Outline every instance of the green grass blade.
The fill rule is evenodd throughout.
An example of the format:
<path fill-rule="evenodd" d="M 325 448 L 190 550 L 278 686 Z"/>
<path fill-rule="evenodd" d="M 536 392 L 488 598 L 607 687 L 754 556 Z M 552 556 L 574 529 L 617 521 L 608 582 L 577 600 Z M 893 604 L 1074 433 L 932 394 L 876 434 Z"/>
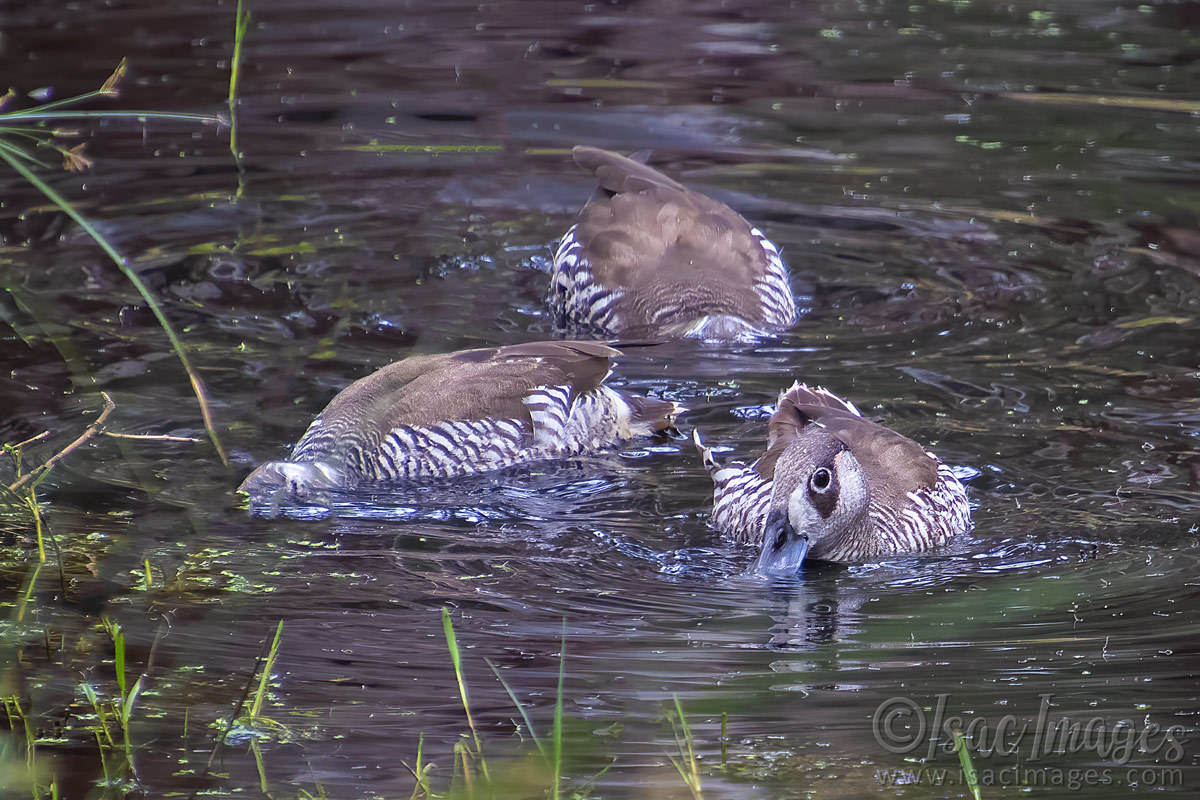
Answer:
<path fill-rule="evenodd" d="M 0 114 L 0 124 L 5 124 L 8 120 L 17 119 L 25 121 L 32 120 L 79 119 L 83 118 L 120 119 L 134 118 L 143 121 L 149 120 L 195 122 L 207 124 L 221 124 L 225 121 L 219 116 L 208 114 L 165 112 L 148 110 L 80 111 L 46 111 L 47 106 L 39 106 L 28 110 L 12 112 L 8 114 Z"/>
<path fill-rule="evenodd" d="M 519 712 L 526 728 L 547 765 L 551 764 L 550 757 L 542 740 L 537 734 L 525 709 L 518 699 L 493 662 L 489 659 L 485 659 L 512 702 Z"/>
<path fill-rule="evenodd" d="M 468 693 L 462 670 L 461 657 L 450 614 L 449 608 L 442 606 L 443 628 L 456 677 L 462 703 L 469 727 L 474 748 L 473 755 L 479 765 L 484 782 L 490 787 L 491 783 L 487 763 L 483 756 L 480 738 L 470 711 Z M 468 789 L 468 795 L 473 792 L 470 772 L 468 771 L 467 748 L 463 747 L 464 782 Z"/>
<path fill-rule="evenodd" d="M 121 720 L 123 725 L 127 728 L 132 715 L 133 709 L 139 697 L 143 687 L 144 674 L 135 681 L 128 694 L 124 699 L 121 705 Z"/>
<path fill-rule="evenodd" d="M 82 683 L 82 689 L 86 698 L 92 706 L 101 727 L 95 731 L 98 741 L 101 731 L 110 746 L 114 743 L 107 722 L 107 715 L 94 688 L 88 683 Z"/>
<path fill-rule="evenodd" d="M 0 149 L 15 157 L 24 159 L 43 168 L 49 169 L 49 165 L 35 157 L 20 147 L 11 144 L 0 139 Z M 0 134 L 7 133 L 7 131 L 0 127 Z"/>
<path fill-rule="evenodd" d="M 269 788 L 263 757 L 257 741 L 252 739 L 250 743 L 250 748 L 254 757 L 259 779 L 260 789 L 264 796 L 270 797 Z"/>
<path fill-rule="evenodd" d="M 673 694 L 675 718 L 668 709 L 667 716 L 671 723 L 679 754 L 679 759 L 668 756 L 692 794 L 694 800 L 702 800 L 702 781 L 694 749 L 694 740 L 678 697 Z M 678 717 L 678 727 L 674 720 Z"/>
<path fill-rule="evenodd" d="M 242 158 L 238 143 L 238 128 L 236 107 L 241 68 L 244 38 L 250 22 L 251 14 L 249 9 L 243 9 L 243 0 L 238 0 L 235 15 L 235 33 L 233 53 L 231 59 L 231 66 L 228 99 L 230 130 L 230 149 L 240 173 L 242 169 Z M 239 198 L 241 190 L 239 183 Z"/>
<path fill-rule="evenodd" d="M 44 528 L 40 510 L 40 505 L 36 493 L 36 485 L 26 486 L 24 498 L 26 505 L 29 510 L 34 521 L 39 560 L 39 564 L 46 561 Z"/>
<path fill-rule="evenodd" d="M 418 797 L 428 800 L 434 797 L 431 787 L 429 773 L 434 768 L 435 764 L 426 764 L 423 760 L 423 733 L 420 733 L 415 762 L 415 767 L 409 767 L 406 762 L 401 762 L 414 776 L 415 784 L 409 800 L 418 800 Z"/>
<path fill-rule="evenodd" d="M 409 767 L 409 771 L 413 774 L 415 782 L 409 800 L 417 800 L 419 794 L 422 790 L 422 771 L 423 733 L 419 733 L 418 747 L 416 752 L 415 767 Z M 408 767 L 407 762 L 400 762 Z"/>
<path fill-rule="evenodd" d="M 690 786 L 689 777 L 680 760 L 673 755 L 667 754 L 667 757 L 669 761 L 676 770 L 684 784 Z"/>
<path fill-rule="evenodd" d="M 443 606 L 442 611 L 443 629 L 456 678 L 462 704 L 477 753 L 479 748 L 479 741 L 470 711 L 468 693 L 462 671 L 460 653 L 450 614 L 449 609 Z"/>
<path fill-rule="evenodd" d="M 727 766 L 728 737 L 727 736 L 727 712 L 723 711 L 721 715 L 721 768 L 726 770 Z"/>
<path fill-rule="evenodd" d="M 978 776 L 975 769 L 969 752 L 965 745 L 964 737 L 956 728 L 953 733 L 955 749 L 958 754 L 965 780 L 971 792 L 973 800 L 981 800 L 981 792 L 979 786 Z"/>
<path fill-rule="evenodd" d="M 216 432 L 204 387 L 185 350 L 166 317 L 161 307 L 137 273 L 131 269 L 122 255 L 62 196 L 4 149 L 0 148 L 0 157 L 84 229 L 114 262 L 143 298 L 163 329 L 190 379 L 194 393 L 199 403 L 206 430 L 223 464 L 228 464 L 227 456 Z"/>
<path fill-rule="evenodd" d="M 0 133 L 7 135 L 20 135 L 38 142 L 45 140 L 47 132 L 44 128 L 24 126 L 15 126 L 7 124 L 4 114 L 0 114 Z"/>
<path fill-rule="evenodd" d="M 551 796 L 552 800 L 559 800 L 562 765 L 563 744 L 562 740 L 563 718 L 563 695 L 565 668 L 566 644 L 566 622 L 565 617 L 562 624 L 562 630 L 560 648 L 560 661 L 556 692 L 555 706 L 552 731 L 553 760 L 552 769 L 552 787 Z"/>
<path fill-rule="evenodd" d="M 125 638 L 119 624 L 106 619 L 105 624 L 114 646 L 114 667 L 117 681 L 122 699 L 126 698 L 127 690 L 127 685 L 125 669 L 126 663 Z"/>
<path fill-rule="evenodd" d="M 679 720 L 681 729 L 683 733 L 683 739 L 686 746 L 688 762 L 694 774 L 698 774 L 697 764 L 695 759 L 693 738 L 685 716 L 682 707 L 681 703 L 677 695 L 673 695 L 674 704 Z"/>
<path fill-rule="evenodd" d="M 93 98 L 107 94 L 103 89 L 97 89 L 86 93 L 59 100 L 44 103 L 36 107 L 39 110 L 62 108 L 74 104 L 84 102 Z M 28 118 L 27 112 L 18 110 L 1 115 L 0 117 L 5 119 L 12 118 Z"/>
<path fill-rule="evenodd" d="M 425 733 L 416 735 L 416 774 L 419 776 L 416 782 L 421 787 L 421 782 L 420 778 L 421 772 L 421 755 L 425 748 Z M 426 783 L 426 790 L 428 787 Z"/>
<path fill-rule="evenodd" d="M 120 710 L 125 757 L 128 763 L 132 764 L 133 752 L 131 741 L 131 720 L 134 707 L 142 689 L 144 674 L 136 680 L 129 693 L 124 699 L 120 706 Z"/>
<path fill-rule="evenodd" d="M 268 655 L 263 665 L 258 686 L 253 701 L 250 712 L 251 719 L 257 719 L 260 714 L 270 677 L 272 673 L 279 649 L 283 627 L 283 620 L 279 620 L 274 638 Z"/>
<path fill-rule="evenodd" d="M 105 784 L 110 784 L 112 779 L 105 754 L 104 744 L 100 741 L 100 735 L 98 731 L 93 730 L 98 748 Z M 110 740 L 109 745 L 113 744 Z"/>
<path fill-rule="evenodd" d="M 34 566 L 26 585 L 19 598 L 13 617 L 18 622 L 22 622 L 24 618 L 28 605 L 33 597 L 44 561 L 40 561 Z"/>

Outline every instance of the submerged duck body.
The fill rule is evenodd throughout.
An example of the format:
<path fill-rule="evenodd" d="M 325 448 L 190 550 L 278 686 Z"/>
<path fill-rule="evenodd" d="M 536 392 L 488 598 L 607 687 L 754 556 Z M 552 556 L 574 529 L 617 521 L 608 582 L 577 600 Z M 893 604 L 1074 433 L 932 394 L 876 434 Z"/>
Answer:
<path fill-rule="evenodd" d="M 615 390 L 602 384 L 619 350 L 594 342 L 558 341 L 459 351 L 441 355 L 415 356 L 390 365 L 349 385 L 316 417 L 287 460 L 268 462 L 258 467 L 238 488 L 254 497 L 273 496 L 281 490 L 288 496 L 300 499 L 322 490 L 472 474 L 533 461 L 594 451 L 635 436 L 650 434 L 669 427 L 680 409 L 673 403 Z"/>
<path fill-rule="evenodd" d="M 788 329 L 796 322 L 796 308 L 786 268 L 775 245 L 729 206 L 691 190 L 641 162 L 648 153 L 628 157 L 591 147 L 574 147 L 574 162 L 595 174 L 600 185 L 561 240 L 552 264 L 551 306 L 562 327 L 587 329 L 601 333 L 683 337 L 716 340 L 749 339 Z"/>
<path fill-rule="evenodd" d="M 754 463 L 717 464 L 710 451 L 696 440 L 715 485 L 712 523 L 717 529 L 761 546 L 758 568 L 762 572 L 795 571 L 806 559 L 850 563 L 870 561 L 893 554 L 916 552 L 939 546 L 971 527 L 970 510 L 964 487 L 950 468 L 911 439 L 863 417 L 854 405 L 825 390 L 797 384 L 782 394 L 768 425 L 768 450 Z"/>

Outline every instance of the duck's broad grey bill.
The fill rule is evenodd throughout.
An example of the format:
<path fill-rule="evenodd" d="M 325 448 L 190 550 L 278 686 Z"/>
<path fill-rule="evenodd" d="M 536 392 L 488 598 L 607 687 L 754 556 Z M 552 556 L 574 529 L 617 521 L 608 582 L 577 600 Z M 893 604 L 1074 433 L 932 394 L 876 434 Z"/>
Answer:
<path fill-rule="evenodd" d="M 796 574 L 800 570 L 809 548 L 810 541 L 807 533 L 796 530 L 789 520 L 786 509 L 773 509 L 768 515 L 765 523 L 762 547 L 755 571 L 764 575 Z"/>

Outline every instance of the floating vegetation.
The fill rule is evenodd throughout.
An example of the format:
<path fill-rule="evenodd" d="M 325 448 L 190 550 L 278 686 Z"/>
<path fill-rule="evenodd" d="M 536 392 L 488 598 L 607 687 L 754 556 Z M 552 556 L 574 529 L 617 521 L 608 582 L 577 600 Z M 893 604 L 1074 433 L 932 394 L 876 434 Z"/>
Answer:
<path fill-rule="evenodd" d="M 477 145 L 445 145 L 423 144 L 384 144 L 372 139 L 368 144 L 346 146 L 340 149 L 361 152 L 388 153 L 392 152 L 438 154 L 500 152 L 504 149 L 502 145 L 481 144 Z"/>
<path fill-rule="evenodd" d="M 545 82 L 547 86 L 554 87 L 579 88 L 639 89 L 666 89 L 671 88 L 671 84 L 658 81 L 653 81 L 626 79 L 598 78 L 587 79 L 581 78 L 574 78 L 570 79 L 550 79 Z"/>
<path fill-rule="evenodd" d="M 999 95 L 1005 98 L 1022 102 L 1065 105 L 1110 106 L 1112 107 L 1200 115 L 1200 101 L 1177 99 L 1131 96 L 1119 96 L 1064 92 L 1010 92 Z"/>

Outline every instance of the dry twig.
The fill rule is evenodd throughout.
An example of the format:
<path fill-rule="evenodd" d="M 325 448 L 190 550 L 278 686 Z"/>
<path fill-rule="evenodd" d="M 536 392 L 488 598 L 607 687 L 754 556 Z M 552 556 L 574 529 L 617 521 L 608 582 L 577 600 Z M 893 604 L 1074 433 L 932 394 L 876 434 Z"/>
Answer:
<path fill-rule="evenodd" d="M 83 433 L 63 449 L 48 459 L 38 467 L 22 476 L 6 487 L 9 491 L 15 493 L 27 484 L 48 471 L 69 454 L 86 443 L 100 432 L 107 419 L 115 408 L 115 404 L 109 395 L 104 391 L 100 392 L 106 404 L 104 409 L 93 423 L 91 423 Z"/>
<path fill-rule="evenodd" d="M 37 442 L 50 436 L 52 434 L 47 430 L 14 445 L 11 446 L 18 450 L 26 446 Z"/>
<path fill-rule="evenodd" d="M 110 431 L 102 431 L 103 435 L 114 438 L 147 441 L 190 443 L 196 443 L 201 440 L 198 438 L 193 437 L 147 434 L 135 434 L 121 433 Z"/>

